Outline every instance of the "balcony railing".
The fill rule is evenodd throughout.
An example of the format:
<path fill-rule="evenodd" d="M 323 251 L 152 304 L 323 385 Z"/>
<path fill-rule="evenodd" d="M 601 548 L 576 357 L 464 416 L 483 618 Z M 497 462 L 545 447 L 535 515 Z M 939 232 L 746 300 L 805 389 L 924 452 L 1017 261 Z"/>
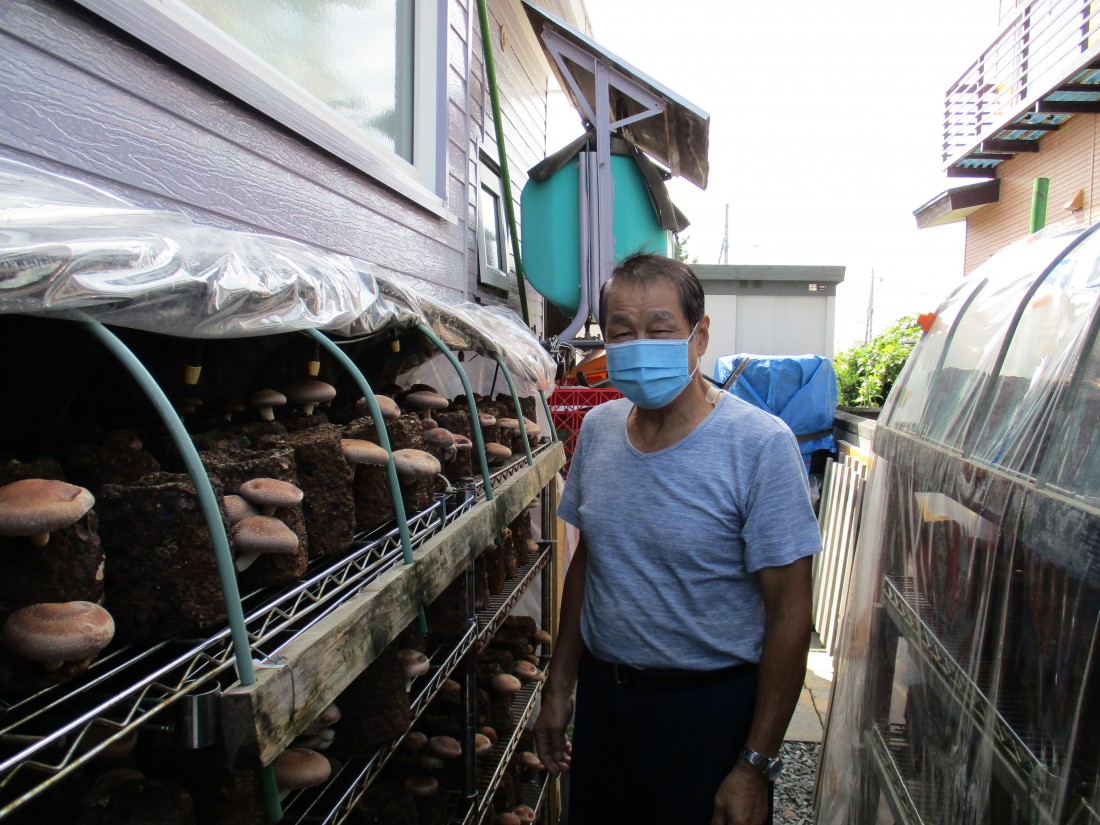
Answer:
<path fill-rule="evenodd" d="M 948 90 L 946 96 L 943 159 L 948 166 L 976 148 L 981 141 L 993 138 L 1009 123 L 1028 111 L 1041 97 L 1061 87 L 1063 100 L 1095 101 L 1097 86 L 1076 93 L 1075 74 L 1087 69 L 1100 54 L 1100 4 L 1089 0 L 1035 0 L 1022 6 L 994 41 Z M 1028 123 L 1022 123 L 1017 129 L 1026 130 Z M 1036 122 L 1041 129 L 1042 118 Z"/>

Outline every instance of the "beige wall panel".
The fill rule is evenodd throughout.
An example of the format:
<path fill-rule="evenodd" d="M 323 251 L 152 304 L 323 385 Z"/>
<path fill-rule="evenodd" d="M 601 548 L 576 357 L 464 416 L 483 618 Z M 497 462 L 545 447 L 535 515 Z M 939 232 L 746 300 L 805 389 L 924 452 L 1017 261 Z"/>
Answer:
<path fill-rule="evenodd" d="M 1100 215 L 1093 207 L 1093 197 L 1099 181 L 1095 167 L 1100 131 L 1097 116 L 1078 114 L 1057 131 L 1041 140 L 1039 153 L 1022 153 L 1000 165 L 1001 200 L 976 212 L 968 218 L 964 272 L 969 273 L 1002 248 L 1028 234 L 1034 178 L 1047 177 L 1050 181 L 1046 224 L 1088 225 Z M 1085 191 L 1084 208 L 1073 212 L 1063 208 L 1081 188 Z"/>

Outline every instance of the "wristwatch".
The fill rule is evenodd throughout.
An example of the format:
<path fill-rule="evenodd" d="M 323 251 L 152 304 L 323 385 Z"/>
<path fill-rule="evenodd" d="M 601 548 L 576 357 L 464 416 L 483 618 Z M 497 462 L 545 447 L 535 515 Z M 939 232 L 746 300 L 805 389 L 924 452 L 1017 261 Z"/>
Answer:
<path fill-rule="evenodd" d="M 766 777 L 769 782 L 774 782 L 778 779 L 783 767 L 783 763 L 780 757 L 769 757 L 752 750 L 747 747 L 743 747 L 740 753 L 741 758 L 757 769 Z"/>

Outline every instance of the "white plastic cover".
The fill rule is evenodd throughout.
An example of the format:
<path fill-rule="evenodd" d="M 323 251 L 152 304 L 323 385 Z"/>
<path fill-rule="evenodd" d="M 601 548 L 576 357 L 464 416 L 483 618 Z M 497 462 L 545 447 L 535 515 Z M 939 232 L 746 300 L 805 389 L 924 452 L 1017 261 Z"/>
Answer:
<path fill-rule="evenodd" d="M 456 348 L 501 354 L 518 379 L 549 390 L 555 366 L 533 334 L 507 309 L 460 302 L 454 304 L 426 294 L 425 285 L 392 274 L 380 279 L 370 263 L 352 257 L 323 251 L 284 238 L 201 226 L 174 212 L 137 208 L 92 186 L 0 156 L 0 313 L 92 318 L 103 323 L 189 338 L 234 338 L 318 328 L 349 338 L 425 323 Z"/>

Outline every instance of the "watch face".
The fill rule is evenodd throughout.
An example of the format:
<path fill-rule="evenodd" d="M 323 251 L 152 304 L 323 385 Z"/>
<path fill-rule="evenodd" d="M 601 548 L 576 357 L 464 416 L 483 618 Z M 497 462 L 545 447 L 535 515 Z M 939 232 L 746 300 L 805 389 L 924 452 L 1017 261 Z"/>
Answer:
<path fill-rule="evenodd" d="M 778 778 L 782 770 L 783 764 L 781 759 L 777 757 L 776 758 L 767 760 L 765 771 L 765 774 L 769 782 L 775 782 Z"/>

